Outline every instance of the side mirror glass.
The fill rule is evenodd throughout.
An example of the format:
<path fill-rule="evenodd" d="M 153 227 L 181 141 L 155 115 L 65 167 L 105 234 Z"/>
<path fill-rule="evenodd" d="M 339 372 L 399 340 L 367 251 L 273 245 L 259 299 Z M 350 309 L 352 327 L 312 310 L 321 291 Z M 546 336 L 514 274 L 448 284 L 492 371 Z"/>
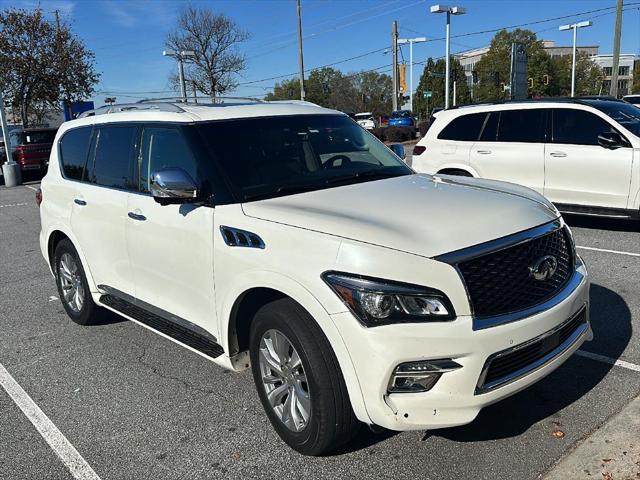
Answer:
<path fill-rule="evenodd" d="M 196 183 L 188 173 L 180 168 L 165 168 L 154 172 L 151 176 L 150 189 L 154 200 L 163 205 L 172 204 L 179 204 L 193 202 L 198 199 L 198 191 Z"/>
<path fill-rule="evenodd" d="M 391 144 L 389 148 L 400 158 L 404 160 L 406 157 L 406 153 L 403 145 L 401 144 Z"/>
<path fill-rule="evenodd" d="M 616 149 L 624 146 L 624 142 L 621 136 L 616 132 L 606 132 L 598 135 L 598 144 L 604 148 L 611 149 Z"/>

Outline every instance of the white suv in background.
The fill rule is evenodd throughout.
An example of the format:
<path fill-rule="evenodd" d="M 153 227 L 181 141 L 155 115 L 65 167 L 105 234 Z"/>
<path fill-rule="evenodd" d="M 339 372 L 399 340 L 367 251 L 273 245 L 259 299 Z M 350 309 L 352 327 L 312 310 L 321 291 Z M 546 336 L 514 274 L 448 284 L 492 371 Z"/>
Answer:
<path fill-rule="evenodd" d="M 595 97 L 563 100 L 553 99 L 462 107 L 440 112 L 424 138 L 414 147 L 412 167 L 419 171 L 432 174 L 451 174 L 501 180 L 521 184 L 537 191 L 553 202 L 562 212 L 638 218 L 640 206 L 640 109 L 623 101 Z"/>
<path fill-rule="evenodd" d="M 368 130 L 372 130 L 372 129 L 376 128 L 376 122 L 372 112 L 365 112 L 363 113 L 359 113 L 355 114 L 355 119 L 359 125 Z"/>
<path fill-rule="evenodd" d="M 473 179 L 446 179 L 416 174 L 382 143 L 343 114 L 303 102 L 253 103 L 237 104 L 146 103 L 108 107 L 62 125 L 55 140 L 50 165 L 37 196 L 41 215 L 40 248 L 55 278 L 63 307 L 74 322 L 88 325 L 107 309 L 150 329 L 227 369 L 240 371 L 251 368 L 259 397 L 273 426 L 286 443 L 301 453 L 314 455 L 333 450 L 354 436 L 360 422 L 399 431 L 448 427 L 472 422 L 482 407 L 520 391 L 556 369 L 592 334 L 589 322 L 589 282 L 586 268 L 574 248 L 572 235 L 556 209 L 538 193 L 516 185 Z"/>

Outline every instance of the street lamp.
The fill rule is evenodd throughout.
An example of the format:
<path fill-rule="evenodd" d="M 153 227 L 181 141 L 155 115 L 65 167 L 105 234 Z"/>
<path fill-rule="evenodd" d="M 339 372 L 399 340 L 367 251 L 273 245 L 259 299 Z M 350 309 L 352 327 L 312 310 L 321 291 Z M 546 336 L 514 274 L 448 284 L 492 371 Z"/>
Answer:
<path fill-rule="evenodd" d="M 163 56 L 167 56 L 175 58 L 178 62 L 179 81 L 181 88 L 182 99 L 186 104 L 187 98 L 186 87 L 184 73 L 184 68 L 183 64 L 186 59 L 191 58 L 196 56 L 194 51 L 188 50 L 190 51 L 183 50 L 178 52 L 171 50 L 166 50 L 162 52 Z"/>
<path fill-rule="evenodd" d="M 575 84 L 576 62 L 576 55 L 577 29 L 579 28 L 588 27 L 592 25 L 591 21 L 578 22 L 578 23 L 563 25 L 559 27 L 559 30 L 562 31 L 573 29 L 573 51 L 572 68 L 571 91 L 571 97 L 575 97 Z"/>
<path fill-rule="evenodd" d="M 438 4 L 430 7 L 430 13 L 446 13 L 446 52 L 445 93 L 445 109 L 449 108 L 449 95 L 450 73 L 450 15 L 461 15 L 467 13 L 464 7 L 450 7 Z"/>
<path fill-rule="evenodd" d="M 414 90 L 413 81 L 413 43 L 422 43 L 427 41 L 426 37 L 415 37 L 417 38 L 405 39 L 398 39 L 397 44 L 409 44 L 410 50 L 410 109 L 413 113 L 413 94 Z"/>

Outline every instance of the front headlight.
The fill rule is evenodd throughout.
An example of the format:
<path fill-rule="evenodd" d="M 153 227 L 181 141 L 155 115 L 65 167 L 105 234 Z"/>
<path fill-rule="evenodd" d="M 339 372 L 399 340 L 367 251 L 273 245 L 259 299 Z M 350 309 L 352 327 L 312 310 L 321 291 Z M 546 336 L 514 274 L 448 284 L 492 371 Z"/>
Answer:
<path fill-rule="evenodd" d="M 455 318 L 455 313 L 449 300 L 443 292 L 426 287 L 337 272 L 327 272 L 321 276 L 324 280 L 350 309 L 362 324 L 368 327 L 397 323 L 440 321 L 451 320 Z"/>

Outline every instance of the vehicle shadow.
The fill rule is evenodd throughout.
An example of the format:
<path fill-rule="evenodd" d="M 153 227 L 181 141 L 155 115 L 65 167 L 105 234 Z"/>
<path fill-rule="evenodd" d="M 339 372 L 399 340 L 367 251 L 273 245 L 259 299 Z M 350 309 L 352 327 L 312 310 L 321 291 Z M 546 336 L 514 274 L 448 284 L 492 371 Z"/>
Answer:
<path fill-rule="evenodd" d="M 472 442 L 510 438 L 521 434 L 529 429 L 532 425 L 553 415 L 578 400 L 599 384 L 614 366 L 579 357 L 573 356 L 567 363 L 539 382 L 517 394 L 482 410 L 474 422 L 465 426 L 429 432 L 433 435 L 460 442 Z M 593 341 L 585 344 L 582 349 L 617 359 L 622 354 L 629 342 L 632 334 L 631 313 L 625 301 L 615 292 L 599 285 L 592 285 L 590 315 L 594 337 Z M 588 361 L 588 368 L 583 367 Z"/>
<path fill-rule="evenodd" d="M 625 232 L 640 232 L 640 221 L 633 219 L 622 219 L 602 217 L 597 217 L 582 215 L 577 215 L 563 214 L 563 217 L 566 223 L 571 227 L 616 231 Z"/>

